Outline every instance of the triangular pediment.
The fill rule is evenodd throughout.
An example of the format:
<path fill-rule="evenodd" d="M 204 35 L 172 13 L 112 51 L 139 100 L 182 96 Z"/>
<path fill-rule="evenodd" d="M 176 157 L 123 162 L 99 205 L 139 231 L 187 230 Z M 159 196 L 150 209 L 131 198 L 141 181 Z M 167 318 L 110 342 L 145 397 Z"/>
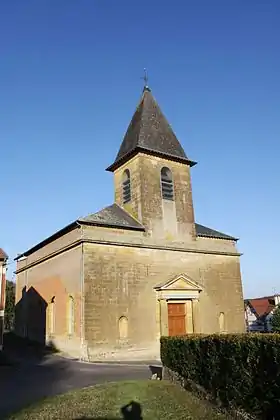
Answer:
<path fill-rule="evenodd" d="M 180 274 L 174 278 L 164 283 L 158 284 L 155 288 L 155 289 L 160 290 L 183 290 L 202 291 L 202 287 L 196 282 L 189 277 L 183 274 Z"/>

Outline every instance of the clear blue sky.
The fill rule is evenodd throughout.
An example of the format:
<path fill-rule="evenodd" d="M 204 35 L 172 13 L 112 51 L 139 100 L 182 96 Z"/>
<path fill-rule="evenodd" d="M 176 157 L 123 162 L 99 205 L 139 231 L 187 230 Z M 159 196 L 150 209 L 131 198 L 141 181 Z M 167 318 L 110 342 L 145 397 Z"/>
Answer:
<path fill-rule="evenodd" d="M 141 93 L 143 66 L 148 68 L 152 91 L 190 158 L 199 162 L 192 170 L 196 221 L 241 238 L 238 249 L 244 254 L 241 260 L 245 297 L 280 292 L 279 258 L 280 216 L 279 182 L 280 178 L 280 53 L 280 2 L 259 0 L 134 1 L 77 0 L 9 0 L 0 3 L 0 122 L 2 201 L 0 209 L 1 231 L 1 246 L 7 251 L 11 259 L 80 216 L 99 210 L 113 201 L 113 177 L 104 170 L 113 160 Z"/>

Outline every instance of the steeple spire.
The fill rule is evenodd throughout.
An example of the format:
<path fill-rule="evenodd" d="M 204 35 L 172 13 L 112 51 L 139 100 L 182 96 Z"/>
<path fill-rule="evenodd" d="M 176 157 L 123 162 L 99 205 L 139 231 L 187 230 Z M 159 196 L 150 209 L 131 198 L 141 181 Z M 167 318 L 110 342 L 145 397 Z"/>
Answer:
<path fill-rule="evenodd" d="M 147 84 L 147 76 L 146 72 L 144 78 L 145 86 L 139 104 L 133 116 L 117 155 L 114 163 L 107 168 L 108 171 L 114 171 L 139 152 L 157 156 L 184 163 L 192 166 L 197 163 L 189 160 L 171 127 L 162 113 Z"/>

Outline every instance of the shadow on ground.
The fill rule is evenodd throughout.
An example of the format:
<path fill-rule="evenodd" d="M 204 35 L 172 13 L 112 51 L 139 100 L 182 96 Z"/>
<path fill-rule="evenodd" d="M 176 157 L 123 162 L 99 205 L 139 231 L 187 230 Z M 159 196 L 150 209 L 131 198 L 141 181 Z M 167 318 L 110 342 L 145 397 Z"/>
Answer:
<path fill-rule="evenodd" d="M 48 394 L 48 388 L 50 395 L 55 395 L 54 391 L 62 378 L 67 381 L 71 376 L 71 372 L 69 372 L 69 363 L 65 360 L 59 357 L 52 358 L 51 356 L 58 351 L 52 346 L 46 346 L 18 337 L 14 333 L 10 332 L 4 334 L 4 345 L 3 356 L 5 359 L 5 364 L 0 365 L 0 392 L 1 396 L 0 405 L 0 419 L 4 418 L 14 411 L 32 403 Z M 13 394 L 14 398 L 9 397 Z"/>
<path fill-rule="evenodd" d="M 68 391 L 106 382 L 133 379 L 148 379 L 149 375 L 147 366 L 139 367 L 116 365 L 101 365 L 81 364 L 77 361 L 64 359 L 59 355 L 54 356 L 58 351 L 52 343 L 45 345 L 46 333 L 46 313 L 48 304 L 34 288 L 30 287 L 29 289 L 23 288 L 21 298 L 17 304 L 15 314 L 17 335 L 12 332 L 4 334 L 4 341 L 3 366 L 0 365 L 0 418 L 2 419 L 42 399 L 64 393 Z M 142 420 L 140 404 L 132 402 L 126 406 L 122 408 L 119 419 L 96 419 L 92 417 L 83 417 L 75 420 Z"/>
<path fill-rule="evenodd" d="M 111 417 L 112 418 L 106 417 L 80 417 L 73 420 L 143 420 L 141 406 L 138 402 L 132 401 L 130 403 L 122 407 L 120 411 L 121 411 L 122 416 L 121 418 Z"/>
<path fill-rule="evenodd" d="M 36 343 L 19 338 L 11 333 L 5 334 L 5 347 L 7 352 L 11 355 L 18 357 L 16 364 L 12 366 L 0 367 L 0 419 L 4 419 L 25 408 L 37 402 L 69 391 L 107 382 L 129 380 L 142 379 L 146 380 L 150 377 L 148 365 L 136 366 L 109 364 L 110 365 L 79 363 L 78 361 L 65 359 L 58 355 L 53 355 L 56 351 L 55 349 L 46 347 Z M 94 417 L 90 414 L 86 417 L 77 418 L 76 420 L 116 420 L 141 420 L 141 412 L 137 415 L 137 410 L 127 407 L 127 410 L 111 419 Z"/>
<path fill-rule="evenodd" d="M 18 336 L 12 332 L 5 332 L 3 339 L 3 344 L 4 354 L 11 359 L 13 355 L 18 355 L 21 359 L 33 357 L 42 358 L 48 355 L 58 353 L 58 351 L 54 344 L 51 342 L 47 345 L 42 344 L 31 340 L 26 338 L 23 338 Z"/>
<path fill-rule="evenodd" d="M 13 362 L 13 361 L 6 352 L 2 351 L 0 351 L 0 368 L 3 367 L 14 366 L 15 362 Z"/>

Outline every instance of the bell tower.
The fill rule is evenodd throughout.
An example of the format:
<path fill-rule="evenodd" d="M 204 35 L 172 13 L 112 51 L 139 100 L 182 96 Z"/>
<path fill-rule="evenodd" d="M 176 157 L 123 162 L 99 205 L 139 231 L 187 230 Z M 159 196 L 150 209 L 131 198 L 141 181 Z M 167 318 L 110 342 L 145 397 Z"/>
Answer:
<path fill-rule="evenodd" d="M 196 162 L 191 161 L 186 155 L 174 132 L 161 111 L 149 88 L 145 86 L 140 101 L 132 118 L 114 163 L 106 169 L 114 173 L 115 195 L 115 202 L 122 207 L 146 227 L 146 234 L 155 238 L 170 240 L 182 240 L 195 239 L 195 231 L 190 169 Z"/>

